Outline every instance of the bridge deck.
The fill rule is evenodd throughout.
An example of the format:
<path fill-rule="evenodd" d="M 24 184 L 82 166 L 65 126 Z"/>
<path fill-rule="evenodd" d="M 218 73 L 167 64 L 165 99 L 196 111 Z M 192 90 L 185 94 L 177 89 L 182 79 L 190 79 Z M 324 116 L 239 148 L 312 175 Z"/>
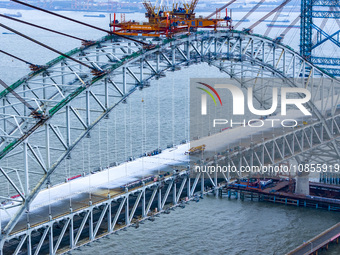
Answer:
<path fill-rule="evenodd" d="M 190 147 L 187 143 L 176 148 L 172 148 L 164 151 L 158 155 L 150 157 L 145 157 L 132 162 L 128 162 L 112 168 L 104 170 L 100 172 L 73 180 L 44 190 L 39 193 L 35 201 L 31 206 L 29 213 L 22 216 L 10 234 L 17 233 L 27 228 L 28 220 L 31 228 L 42 224 L 50 220 L 50 218 L 54 219 L 70 213 L 70 208 L 74 212 L 106 200 L 109 197 L 113 198 L 126 192 L 120 186 L 140 179 L 144 177 L 160 174 L 162 175 L 166 172 L 171 172 L 175 169 L 186 168 L 188 156 L 184 152 Z M 15 213 L 16 208 L 12 208 L 7 210 L 8 215 L 2 213 L 1 218 L 1 227 L 4 227 L 10 219 L 10 215 Z M 143 160 L 143 168 L 137 161 Z M 128 189 L 133 191 L 133 188 Z"/>
<path fill-rule="evenodd" d="M 302 255 L 311 254 L 318 251 L 319 250 L 324 247 L 327 247 L 329 243 L 330 243 L 334 241 L 338 241 L 338 240 L 340 236 L 340 223 L 337 223 L 337 224 L 323 232 L 315 237 L 304 243 L 292 251 L 287 254 L 288 255 Z"/>
<path fill-rule="evenodd" d="M 39 225 L 49 220 L 49 217 L 54 218 L 59 217 L 70 212 L 70 207 L 74 212 L 89 206 L 89 203 L 95 204 L 107 199 L 108 196 L 115 197 L 121 193 L 119 186 L 140 178 L 140 166 L 137 161 L 133 161 L 122 165 L 101 172 L 97 174 L 84 177 L 45 190 L 41 191 L 31 206 L 29 215 L 25 215 L 20 220 L 12 232 L 12 234 L 27 228 L 27 216 L 28 216 L 31 227 Z M 282 133 L 282 129 L 268 129 L 261 132 L 252 129 L 252 136 L 243 137 L 242 143 L 235 143 L 234 138 L 239 134 L 244 136 L 243 130 L 249 127 L 239 127 L 230 130 L 215 134 L 208 139 L 201 139 L 193 142 L 204 143 L 208 144 L 208 149 L 213 150 L 214 147 L 213 142 L 217 140 L 222 141 L 224 148 L 236 146 L 247 147 L 251 141 L 260 141 L 264 139 L 272 137 L 274 133 L 278 135 Z M 158 169 L 165 166 L 188 163 L 188 157 L 183 154 L 193 143 L 179 146 L 178 149 L 171 149 L 163 152 L 158 156 L 144 158 L 144 169 L 142 173 L 152 175 Z M 3 213 L 1 224 L 3 228 L 9 220 Z M 111 180 L 105 180 L 95 184 L 95 179 L 107 179 L 108 174 Z M 90 181 L 92 187 L 81 188 L 81 184 L 87 186 Z M 282 187 L 276 189 L 276 192 L 289 184 L 287 183 L 282 183 Z M 7 210 L 12 214 L 16 210 Z M 264 193 L 270 193 L 271 188 Z M 128 172 L 125 175 L 126 167 Z M 83 180 L 89 178 L 87 181 Z"/>
<path fill-rule="evenodd" d="M 43 223 L 49 220 L 49 216 L 55 218 L 70 212 L 70 208 L 75 211 L 88 206 L 90 202 L 94 204 L 106 199 L 109 195 L 112 197 L 116 196 L 120 186 L 132 181 L 136 180 L 144 175 L 150 175 L 156 173 L 160 169 L 174 165 L 188 164 L 189 156 L 183 153 L 196 143 L 202 144 L 206 143 L 208 148 L 205 151 L 215 151 L 216 146 L 219 149 L 232 148 L 238 146 L 245 147 L 249 146 L 250 142 L 259 142 L 271 138 L 274 134 L 279 136 L 283 132 L 282 128 L 270 128 L 260 131 L 256 129 L 249 129 L 249 127 L 237 127 L 214 135 L 209 137 L 194 141 L 189 144 L 185 144 L 162 152 L 161 154 L 151 157 L 146 157 L 114 167 L 92 175 L 90 175 L 41 191 L 35 200 L 31 205 L 29 215 L 25 215 L 20 220 L 11 233 L 15 233 L 24 229 L 27 227 L 27 216 L 29 217 L 30 226 L 35 226 Z M 2 214 L 2 228 L 6 225 L 10 219 L 9 215 Z M 6 210 L 12 215 L 15 213 L 16 208 Z M 238 136 L 243 136 L 242 143 L 238 142 Z M 246 128 L 248 136 L 244 137 L 244 131 Z M 140 161 L 143 161 L 143 169 L 141 172 L 141 165 Z M 286 128 L 286 132 L 292 128 Z M 218 140 L 219 144 L 214 143 Z M 279 118 L 277 116 L 272 118 Z"/>

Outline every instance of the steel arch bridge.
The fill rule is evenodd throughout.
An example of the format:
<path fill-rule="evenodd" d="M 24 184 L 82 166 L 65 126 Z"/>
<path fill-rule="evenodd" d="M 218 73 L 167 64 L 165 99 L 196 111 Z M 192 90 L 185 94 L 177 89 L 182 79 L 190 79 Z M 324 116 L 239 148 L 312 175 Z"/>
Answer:
<path fill-rule="evenodd" d="M 97 69 L 102 70 L 104 74 L 100 76 L 94 76 L 90 69 L 61 56 L 47 63 L 43 69 L 31 73 L 11 85 L 12 89 L 29 103 L 45 113 L 46 119 L 36 119 L 25 105 L 7 89 L 1 92 L 0 120 L 0 159 L 1 185 L 7 182 L 14 193 L 20 194 L 21 198 L 11 198 L 1 193 L 1 198 L 16 201 L 18 210 L 2 231 L 2 240 L 9 238 L 13 229 L 49 178 L 84 137 L 88 137 L 91 130 L 121 103 L 125 103 L 127 98 L 136 91 L 150 86 L 150 80 L 164 77 L 167 71 L 177 71 L 183 67 L 195 64 L 206 63 L 217 68 L 238 82 L 243 89 L 255 85 L 254 96 L 263 109 L 271 107 L 271 95 L 265 92 L 272 86 L 271 81 L 256 84 L 256 78 L 275 78 L 292 87 L 300 87 L 310 89 L 313 98 L 308 104 L 308 108 L 313 114 L 313 121 L 304 127 L 274 136 L 270 139 L 252 142 L 241 150 L 222 158 L 236 166 L 240 164 L 279 164 L 293 158 L 300 160 L 313 156 L 315 160 L 322 158 L 339 163 L 340 114 L 337 110 L 340 98 L 340 82 L 306 60 L 288 46 L 276 42 L 269 38 L 253 34 L 249 35 L 239 31 L 230 31 L 204 32 L 206 31 L 159 41 L 152 41 L 157 45 L 155 49 L 147 50 L 140 45 L 127 40 L 113 36 L 104 37 L 91 46 L 78 48 L 66 54 Z M 20 158 L 24 159 L 20 167 L 9 167 L 4 161 L 14 161 Z M 31 175 L 40 176 L 40 180 L 34 184 L 31 180 Z M 210 178 L 213 184 L 217 186 L 217 179 Z M 199 176 L 195 180 L 194 185 L 198 184 Z"/>

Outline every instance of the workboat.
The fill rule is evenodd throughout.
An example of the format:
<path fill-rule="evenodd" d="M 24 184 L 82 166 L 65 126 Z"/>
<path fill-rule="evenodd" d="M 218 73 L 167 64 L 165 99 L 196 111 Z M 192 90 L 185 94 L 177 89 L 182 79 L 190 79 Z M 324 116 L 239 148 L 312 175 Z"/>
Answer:
<path fill-rule="evenodd" d="M 300 28 L 300 26 L 298 25 L 290 25 L 276 24 L 267 24 L 267 27 L 283 28 L 289 28 L 287 27 L 292 28 Z"/>
<path fill-rule="evenodd" d="M 15 13 L 17 14 L 4 13 L 3 15 L 10 17 L 22 17 L 22 14 L 19 12 Z"/>
<path fill-rule="evenodd" d="M 85 17 L 92 17 L 103 18 L 107 17 L 103 14 L 95 15 L 88 14 L 82 15 Z"/>
<path fill-rule="evenodd" d="M 285 19 L 283 20 L 279 20 L 275 21 L 271 20 L 265 20 L 262 22 L 273 22 L 284 23 L 288 23 L 291 21 L 289 19 Z"/>

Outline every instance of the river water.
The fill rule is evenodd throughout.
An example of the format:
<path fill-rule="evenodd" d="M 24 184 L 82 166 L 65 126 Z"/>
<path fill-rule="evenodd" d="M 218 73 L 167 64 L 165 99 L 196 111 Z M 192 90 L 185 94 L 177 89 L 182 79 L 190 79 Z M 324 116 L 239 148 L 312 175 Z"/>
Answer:
<path fill-rule="evenodd" d="M 104 255 L 115 254 L 223 254 L 240 255 L 284 254 L 313 237 L 321 231 L 330 227 L 339 221 L 339 214 L 316 210 L 256 202 L 235 200 L 226 198 L 220 199 L 209 196 L 198 202 L 192 202 L 183 209 L 179 208 L 169 214 L 164 214 L 153 222 L 148 221 L 137 229 L 130 228 L 126 231 L 120 231 L 118 235 L 111 235 L 108 239 L 104 238 L 98 243 L 83 247 L 71 253 L 75 255 L 99 253 Z M 333 255 L 339 254 L 340 248 L 334 245 L 328 254 Z"/>
<path fill-rule="evenodd" d="M 138 229 L 130 228 L 126 232 L 122 231 L 117 235 L 112 235 L 88 246 L 72 252 L 72 254 L 220 254 L 283 254 L 331 226 L 340 220 L 340 214 L 316 210 L 254 202 L 223 198 L 206 197 L 198 203 L 192 202 L 183 209 L 179 208 L 167 215 L 163 215 L 154 222 L 147 222 Z M 151 149 L 158 147 L 164 148 L 168 143 L 178 143 L 189 136 L 187 121 L 183 116 L 187 116 L 188 105 L 187 101 L 189 94 L 187 87 L 180 85 L 189 84 L 190 77 L 211 78 L 224 77 L 221 73 L 205 65 L 200 65 L 177 72 L 167 74 L 167 78 L 152 83 L 160 88 L 156 96 L 144 91 L 136 95 L 131 100 L 144 100 L 146 112 L 153 116 L 154 105 L 148 102 L 155 102 L 153 97 L 158 97 L 162 100 L 169 100 L 169 93 L 178 97 L 162 105 L 159 111 L 162 118 L 162 134 L 160 138 L 152 139 L 152 134 L 144 133 L 145 142 L 144 146 Z M 0 48 L 33 63 L 42 64 L 57 56 L 56 55 L 18 36 L 10 34 L 2 34 L 5 30 L 0 28 Z M 138 131 L 138 125 L 145 125 L 138 122 L 140 113 L 130 106 L 126 106 L 122 111 L 133 116 L 128 119 L 128 128 L 124 130 L 129 137 L 125 141 L 125 152 L 117 156 L 117 149 L 113 148 L 121 145 L 118 140 L 105 151 L 105 145 L 99 149 L 104 155 L 102 160 L 108 163 L 115 161 L 124 161 L 128 155 L 139 154 L 141 150 L 131 148 L 141 146 L 140 136 L 132 137 L 128 132 Z M 100 32 L 87 28 L 44 14 L 34 11 L 20 11 L 23 15 L 22 19 L 40 24 L 87 39 L 95 39 L 104 35 Z M 79 42 L 1 19 L 2 22 L 64 52 L 78 46 Z M 10 84 L 28 72 L 27 66 L 8 57 L 0 55 L 0 78 Z M 82 12 L 60 12 L 63 14 L 107 29 L 108 18 L 84 18 Z M 298 44 L 298 33 L 295 29 L 287 40 L 295 48 Z M 141 20 L 145 14 L 128 14 L 125 19 L 132 19 Z M 334 247 L 327 254 L 340 254 L 340 247 Z M 167 104 L 175 114 L 168 114 L 169 108 L 161 108 Z M 71 169 L 70 175 L 77 173 L 76 169 Z M 0 8 L 0 13 L 9 11 Z M 153 130 L 151 125 L 145 129 Z M 297 15 L 293 12 L 291 18 Z M 105 140 L 105 135 L 100 137 Z"/>

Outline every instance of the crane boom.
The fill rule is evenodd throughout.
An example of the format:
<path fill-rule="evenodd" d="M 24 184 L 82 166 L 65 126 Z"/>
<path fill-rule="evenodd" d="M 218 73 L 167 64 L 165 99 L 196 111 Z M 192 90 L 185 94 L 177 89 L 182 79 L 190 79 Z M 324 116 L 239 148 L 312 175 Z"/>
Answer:
<path fill-rule="evenodd" d="M 155 14 L 154 9 L 155 11 L 155 7 L 153 7 L 150 1 L 148 1 L 144 0 L 143 4 L 149 15 L 153 15 Z"/>
<path fill-rule="evenodd" d="M 188 7 L 188 11 L 189 13 L 193 13 L 196 8 L 197 5 L 199 0 L 192 0 L 192 1 L 189 8 Z"/>

